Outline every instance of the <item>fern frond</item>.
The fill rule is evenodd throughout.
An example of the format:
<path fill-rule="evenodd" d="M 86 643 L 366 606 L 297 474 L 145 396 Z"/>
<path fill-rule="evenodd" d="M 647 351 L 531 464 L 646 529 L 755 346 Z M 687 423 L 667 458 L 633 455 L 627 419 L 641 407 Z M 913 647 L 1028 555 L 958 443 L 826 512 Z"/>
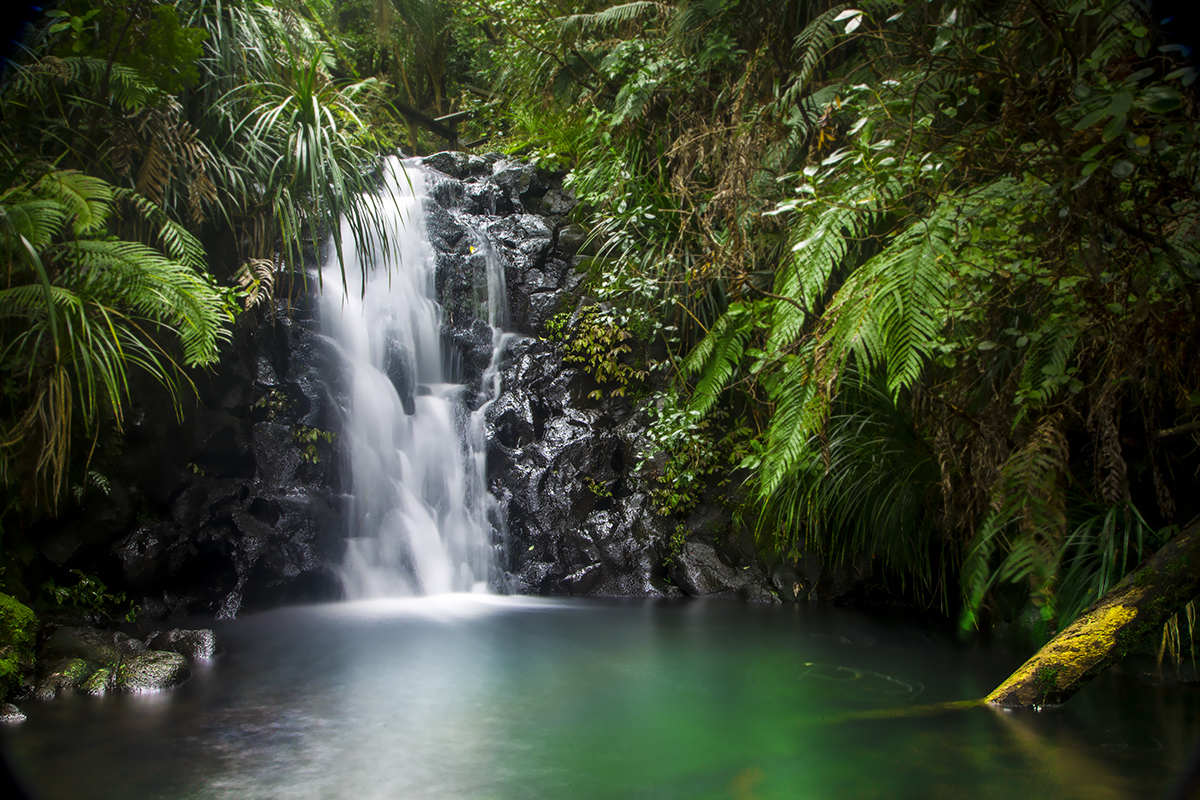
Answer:
<path fill-rule="evenodd" d="M 886 362 L 889 389 L 895 394 L 916 384 L 929 357 L 937 335 L 945 324 L 949 284 L 946 272 L 955 232 L 947 220 L 955 211 L 950 203 L 942 203 L 927 220 L 914 223 L 878 255 L 864 263 L 859 270 L 865 281 L 873 283 L 871 316 L 877 321 L 880 341 L 869 343 L 863 340 L 874 358 Z"/>
<path fill-rule="evenodd" d="M 165 96 L 136 70 L 124 65 L 97 58 L 44 56 L 27 64 L 9 63 L 10 73 L 5 93 L 12 99 L 44 101 L 46 92 L 64 84 L 77 83 L 89 90 L 98 87 L 107 74 L 110 95 L 123 110 L 129 112 L 137 111 L 159 102 Z"/>
<path fill-rule="evenodd" d="M 168 216 L 162 208 L 147 198 L 134 191 L 114 186 L 113 192 L 114 198 L 128 203 L 142 220 L 156 226 L 155 237 L 168 257 L 200 273 L 207 272 L 207 260 L 203 246 L 188 230 Z"/>
<path fill-rule="evenodd" d="M 0 217 L 8 230 L 24 238 L 36 248 L 46 247 L 55 236 L 60 233 L 67 219 L 67 215 L 61 203 L 54 200 L 30 198 L 22 198 L 13 192 L 0 199 Z"/>
<path fill-rule="evenodd" d="M 774 292 L 795 302 L 776 304 L 769 337 L 771 341 L 782 345 L 795 339 L 808 321 L 808 315 L 800 309 L 806 308 L 815 314 L 819 301 L 825 296 L 830 278 L 835 269 L 842 265 L 854 241 L 865 236 L 870 225 L 874 222 L 878 199 L 877 193 L 865 182 L 853 185 L 839 182 L 825 192 L 831 200 L 813 199 L 796 205 L 789 236 L 791 255 L 781 266 L 776 276 Z"/>
<path fill-rule="evenodd" d="M 82 236 L 101 232 L 106 224 L 112 201 L 112 188 L 102 179 L 71 170 L 57 170 L 44 175 L 30 190 L 37 194 L 48 197 L 61 204 L 72 223 L 75 235 Z"/>
<path fill-rule="evenodd" d="M 680 372 L 684 378 L 699 373 L 700 377 L 693 391 L 690 409 L 704 415 L 708 413 L 734 374 L 744 351 L 745 345 L 755 326 L 755 316 L 752 308 L 742 303 L 733 303 L 712 327 L 708 333 L 681 364 Z"/>
<path fill-rule="evenodd" d="M 813 74 L 830 47 L 842 32 L 842 28 L 834 22 L 841 12 L 848 7 L 844 4 L 839 4 L 814 18 L 796 37 L 793 44 L 793 50 L 797 55 L 797 63 L 792 72 L 787 86 L 774 105 L 779 114 L 799 104 L 804 94 L 808 92 Z"/>
<path fill-rule="evenodd" d="M 670 4 L 638 0 L 610 7 L 599 12 L 576 14 L 558 18 L 555 20 L 564 36 L 585 35 L 610 30 L 624 25 L 647 22 L 674 14 L 676 9 Z"/>
<path fill-rule="evenodd" d="M 809 339 L 805 344 L 800 354 L 792 358 L 768 384 L 768 393 L 775 405 L 767 433 L 767 446 L 760 472 L 759 487 L 760 497 L 769 498 L 787 479 L 810 451 L 809 447 L 813 434 L 812 419 L 826 417 L 831 396 L 819 385 L 814 369 L 813 340 Z"/>

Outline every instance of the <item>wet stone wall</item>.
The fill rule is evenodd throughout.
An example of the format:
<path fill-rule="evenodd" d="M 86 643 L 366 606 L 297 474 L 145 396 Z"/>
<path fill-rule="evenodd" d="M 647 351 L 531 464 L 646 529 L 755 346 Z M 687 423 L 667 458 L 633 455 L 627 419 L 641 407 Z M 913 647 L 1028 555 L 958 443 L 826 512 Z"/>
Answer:
<path fill-rule="evenodd" d="M 660 517 L 652 508 L 647 480 L 637 473 L 648 415 L 625 398 L 588 398 L 597 385 L 585 372 L 563 361 L 560 343 L 543 337 L 548 319 L 590 303 L 579 262 L 585 232 L 568 217 L 576 203 L 558 176 L 497 156 L 441 153 L 424 159 L 429 181 L 425 223 L 437 256 L 436 289 L 443 308 L 443 337 L 451 380 L 466 384 L 468 406 L 476 410 L 492 395 L 480 384 L 492 356 L 492 332 L 486 317 L 488 250 L 502 263 L 507 300 L 500 322 L 508 335 L 499 370 L 502 390 L 486 411 L 489 489 L 497 501 L 492 517 L 502 562 L 491 584 L 498 591 L 549 595 L 720 596 L 764 601 L 827 598 L 843 590 L 845 579 L 823 574 L 819 564 L 782 566 L 764 563 L 749 532 L 734 525 L 725 509 L 705 504 L 684 519 Z M 345 471 L 337 434 L 345 399 L 337 396 L 338 355 L 320 333 L 315 300 L 300 291 L 270 314 L 261 309 L 239 316 L 219 367 L 194 377 L 198 392 L 178 422 L 152 387 L 137 393 L 109 493 L 35 531 L 32 540 L 51 573 L 82 567 L 128 595 L 147 619 L 196 614 L 221 617 L 289 603 L 337 599 L 341 594 L 340 568 L 345 550 Z M 404 401 L 421 388 L 399 373 L 391 376 Z"/>

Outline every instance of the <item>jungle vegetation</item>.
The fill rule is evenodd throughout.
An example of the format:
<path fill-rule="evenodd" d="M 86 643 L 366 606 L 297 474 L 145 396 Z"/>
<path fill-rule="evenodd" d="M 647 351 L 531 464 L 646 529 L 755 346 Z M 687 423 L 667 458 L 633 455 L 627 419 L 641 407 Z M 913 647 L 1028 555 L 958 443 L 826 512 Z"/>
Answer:
<path fill-rule="evenodd" d="M 0 226 L 6 277 L 0 293 L 0 477 L 2 483 L 5 585 L 26 596 L 18 577 L 32 554 L 23 532 L 28 523 L 108 486 L 97 456 L 118 443 L 131 393 L 147 387 L 133 375 L 147 375 L 166 389 L 164 414 L 179 413 L 191 387 L 191 370 L 216 366 L 235 315 L 276 294 L 300 291 L 295 266 L 328 237 L 340 256 L 341 217 L 351 219 L 353 235 L 362 238 L 375 222 L 371 204 L 365 203 L 384 147 L 361 116 L 377 82 L 335 79 L 333 47 L 318 16 L 302 2 L 132 2 L 65 0 L 36 22 L 4 69 L 0 91 Z"/>
<path fill-rule="evenodd" d="M 867 557 L 893 592 L 957 616 L 967 630 L 1032 610 L 1046 633 L 1066 624 L 1200 511 L 1189 488 L 1197 476 L 1196 293 L 1198 272 L 1196 72 L 1138 4 L 1119 0 L 822 3 L 699 0 L 677 3 L 479 5 L 500 35 L 492 53 L 494 81 L 512 100 L 509 137 L 538 158 L 567 165 L 599 247 L 591 287 L 613 325 L 667 338 L 669 387 L 653 398 L 660 447 L 671 455 L 661 474 L 665 512 L 683 512 L 725 477 L 745 488 L 732 496 L 765 545 L 785 558 L 813 550 L 835 565 Z M 677 309 L 670 323 L 655 330 L 648 311 L 665 303 Z"/>
<path fill-rule="evenodd" d="M 87 476 L 89 447 L 103 426 L 120 426 L 127 368 L 145 369 L 177 393 L 186 390 L 188 368 L 214 364 L 232 316 L 266 297 L 343 213 L 363 232 L 373 222 L 354 198 L 369 187 L 379 154 L 399 144 L 411 153 L 439 149 L 439 141 L 405 121 L 401 104 L 433 116 L 472 109 L 468 136 L 567 175 L 594 243 L 587 290 L 598 303 L 558 337 L 582 353 L 590 340 L 643 342 L 644 347 L 613 347 L 597 374 L 636 376 L 615 387 L 652 409 L 660 458 L 646 464 L 663 514 L 683 514 L 704 498 L 734 506 L 775 560 L 815 551 L 831 564 L 868 564 L 892 594 L 956 617 L 967 631 L 1031 611 L 1047 631 L 1063 626 L 1196 515 L 1200 408 L 1196 296 L 1200 274 L 1196 71 L 1140 4 L 1129 0 L 863 0 L 697 0 L 569 3 L 564 0 L 140 0 L 65 0 L 38 25 L 4 74 L 0 105 L 6 167 L 0 197 L 8 277 L 0 299 L 4 373 L 0 462 L 11 508 L 52 507 Z"/>

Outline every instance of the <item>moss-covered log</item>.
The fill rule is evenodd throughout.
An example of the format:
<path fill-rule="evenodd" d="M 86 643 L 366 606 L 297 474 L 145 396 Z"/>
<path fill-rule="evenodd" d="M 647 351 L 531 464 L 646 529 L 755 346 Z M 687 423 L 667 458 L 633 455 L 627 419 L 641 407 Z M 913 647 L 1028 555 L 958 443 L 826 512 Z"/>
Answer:
<path fill-rule="evenodd" d="M 1063 703 L 1093 678 L 1122 658 L 1148 636 L 1157 631 L 1190 600 L 1200 594 L 1200 523 L 1200 519 L 1191 524 L 1044 646 L 985 699 L 989 704 L 1006 707 L 1034 707 Z"/>

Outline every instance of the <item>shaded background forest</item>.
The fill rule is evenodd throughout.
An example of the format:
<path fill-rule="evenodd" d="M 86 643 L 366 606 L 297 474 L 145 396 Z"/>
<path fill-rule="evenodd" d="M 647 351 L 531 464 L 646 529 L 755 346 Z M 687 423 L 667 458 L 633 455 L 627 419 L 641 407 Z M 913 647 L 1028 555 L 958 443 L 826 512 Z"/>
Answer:
<path fill-rule="evenodd" d="M 654 447 L 643 456 L 661 514 L 677 516 L 714 497 L 734 510 L 776 559 L 811 553 L 869 576 L 873 599 L 934 609 L 972 630 L 1017 621 L 1037 638 L 1060 628 L 1197 515 L 1200 419 L 1196 293 L 1200 278 L 1196 72 L 1181 41 L 1163 35 L 1163 17 L 1125 0 L 828 3 L 739 0 L 609 3 L 447 0 L 63 2 L 33 24 L 2 78 L 0 210 L 7 275 L 0 302 L 3 349 L 0 427 L 5 591 L 38 607 L 77 604 L 117 614 L 123 600 L 87 572 L 26 586 L 37 556 L 27 531 L 106 486 L 136 370 L 167 387 L 162 414 L 186 413 L 191 369 L 213 368 L 237 314 L 269 314 L 275 300 L 303 290 L 295 270 L 305 245 L 318 246 L 347 214 L 361 237 L 377 223 L 359 196 L 373 187 L 381 152 L 432 153 L 444 144 L 404 115 L 403 106 L 436 117 L 469 110 L 459 135 L 567 175 L 591 240 L 585 311 L 553 320 L 544 332 L 603 386 L 651 408 Z M 1190 609 L 1164 635 L 1164 647 L 1190 639 Z"/>

